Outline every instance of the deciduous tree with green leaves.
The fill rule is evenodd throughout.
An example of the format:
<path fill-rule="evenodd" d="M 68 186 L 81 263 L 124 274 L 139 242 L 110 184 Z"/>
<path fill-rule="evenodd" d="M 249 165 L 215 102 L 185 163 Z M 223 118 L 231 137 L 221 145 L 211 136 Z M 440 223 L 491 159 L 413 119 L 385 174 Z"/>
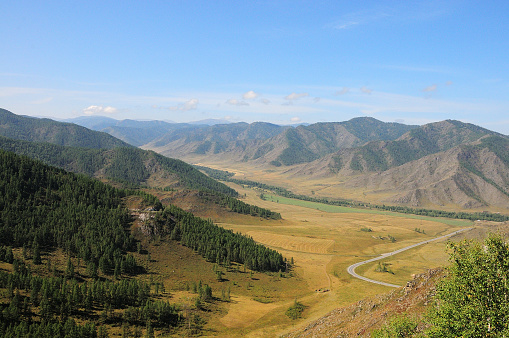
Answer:
<path fill-rule="evenodd" d="M 482 243 L 470 241 L 463 241 L 459 243 L 453 243 L 448 246 L 451 250 L 450 259 L 452 263 L 448 269 L 448 276 L 437 285 L 436 303 L 430 314 L 429 319 L 432 326 L 427 333 L 431 337 L 500 337 L 509 336 L 509 245 L 499 235 L 492 235 Z"/>

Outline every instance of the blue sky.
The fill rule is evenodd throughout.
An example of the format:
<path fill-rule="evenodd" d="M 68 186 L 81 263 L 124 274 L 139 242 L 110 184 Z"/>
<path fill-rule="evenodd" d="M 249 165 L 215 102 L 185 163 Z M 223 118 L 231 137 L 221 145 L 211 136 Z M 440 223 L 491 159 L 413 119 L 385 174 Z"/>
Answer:
<path fill-rule="evenodd" d="M 383 121 L 421 124 L 448 119 L 458 119 L 509 135 L 509 1 L 168 1 L 1 1 L 0 44 L 0 106 L 18 114 L 59 118 L 70 118 L 83 115 L 99 115 L 122 119 L 155 119 L 183 122 L 214 118 L 245 122 L 264 121 L 282 124 L 343 121 L 360 116 L 371 116 Z"/>

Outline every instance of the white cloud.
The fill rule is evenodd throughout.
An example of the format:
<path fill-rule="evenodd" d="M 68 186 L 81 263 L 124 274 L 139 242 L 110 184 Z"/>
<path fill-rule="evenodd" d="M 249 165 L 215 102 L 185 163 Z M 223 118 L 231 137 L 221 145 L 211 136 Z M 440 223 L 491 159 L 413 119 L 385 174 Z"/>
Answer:
<path fill-rule="evenodd" d="M 309 94 L 307 93 L 291 93 L 284 98 L 287 100 L 295 100 L 300 99 L 300 98 L 309 96 Z"/>
<path fill-rule="evenodd" d="M 253 99 L 259 96 L 259 94 L 254 92 L 254 91 L 250 90 L 252 91 L 249 91 L 243 94 L 243 99 Z"/>
<path fill-rule="evenodd" d="M 270 100 L 263 98 L 265 99 L 261 99 L 260 102 L 266 105 L 270 104 L 271 102 Z"/>
<path fill-rule="evenodd" d="M 336 96 L 343 95 L 347 94 L 350 90 L 348 87 L 344 87 L 340 90 L 338 90 L 333 94 Z"/>
<path fill-rule="evenodd" d="M 361 92 L 365 93 L 366 94 L 370 94 L 372 93 L 372 89 L 370 89 L 365 86 L 364 86 L 360 88 Z"/>
<path fill-rule="evenodd" d="M 184 103 L 182 111 L 183 110 L 190 110 L 197 109 L 197 106 L 199 102 L 199 100 L 195 98 L 194 98 Z"/>
<path fill-rule="evenodd" d="M 316 103 L 317 103 L 322 99 L 320 97 L 316 97 L 312 100 Z"/>
<path fill-rule="evenodd" d="M 240 106 L 249 106 L 249 103 L 232 98 L 232 99 L 227 100 L 226 103 L 231 105 Z"/>
<path fill-rule="evenodd" d="M 91 105 L 83 110 L 83 113 L 86 115 L 108 114 L 114 114 L 118 112 L 117 108 L 111 107 L 112 106 L 102 107 L 104 106 Z"/>
<path fill-rule="evenodd" d="M 197 106 L 199 102 L 199 100 L 195 98 L 191 99 L 182 104 L 176 105 L 178 106 L 170 106 L 169 109 L 173 111 L 179 110 L 184 111 L 194 110 L 197 109 Z"/>
<path fill-rule="evenodd" d="M 427 87 L 422 90 L 424 92 L 433 92 L 437 90 L 437 85 L 435 84 L 432 85 Z"/>
<path fill-rule="evenodd" d="M 297 117 L 293 117 L 289 120 L 291 120 L 291 122 L 296 123 L 301 122 L 301 118 Z"/>

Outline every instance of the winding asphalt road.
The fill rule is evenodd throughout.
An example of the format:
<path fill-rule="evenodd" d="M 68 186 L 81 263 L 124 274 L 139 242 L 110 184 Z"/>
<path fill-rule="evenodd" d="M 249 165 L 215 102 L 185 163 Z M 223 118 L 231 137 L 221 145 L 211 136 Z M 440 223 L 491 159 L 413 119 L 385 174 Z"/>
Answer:
<path fill-rule="evenodd" d="M 355 269 L 359 266 L 372 262 L 386 258 L 421 245 L 425 244 L 442 239 L 450 237 L 462 232 L 473 229 L 474 228 L 463 228 L 465 229 L 458 230 L 449 234 L 445 235 L 432 239 L 417 243 L 392 252 L 382 254 L 379 256 L 365 261 L 359 262 L 349 266 L 347 269 L 347 272 L 354 277 L 365 281 L 382 285 L 390 287 L 398 288 L 401 286 L 392 284 L 374 280 L 361 276 L 355 273 Z"/>

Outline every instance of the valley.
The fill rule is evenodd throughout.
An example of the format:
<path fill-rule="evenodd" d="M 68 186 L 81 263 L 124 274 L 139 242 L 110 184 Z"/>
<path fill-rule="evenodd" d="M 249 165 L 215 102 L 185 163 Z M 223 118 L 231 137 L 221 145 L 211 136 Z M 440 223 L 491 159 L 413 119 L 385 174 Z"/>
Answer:
<path fill-rule="evenodd" d="M 346 212 L 329 212 L 306 207 L 261 200 L 258 191 L 235 185 L 229 185 L 245 196 L 246 201 L 281 213 L 283 219 L 278 221 L 259 220 L 245 220 L 237 218 L 223 220 L 217 219 L 216 223 L 226 228 L 246 234 L 261 243 L 280 252 L 288 259 L 293 259 L 295 264 L 292 270 L 294 276 L 287 281 L 296 288 L 290 293 L 280 291 L 271 293 L 272 301 L 268 304 L 258 304 L 254 307 L 253 298 L 239 297 L 226 316 L 220 319 L 221 323 L 229 328 L 229 335 L 260 337 L 277 336 L 325 315 L 336 308 L 350 304 L 364 298 L 390 292 L 392 288 L 373 284 L 353 278 L 347 272 L 347 267 L 351 264 L 377 256 L 382 253 L 395 250 L 466 227 L 472 226 L 473 222 L 460 220 L 451 223 L 427 217 L 411 218 L 406 215 L 377 212 L 367 213 L 362 210 L 351 209 Z M 383 260 L 389 264 L 393 273 L 380 273 L 375 271 L 376 264 L 366 265 L 358 268 L 356 272 L 369 278 L 400 285 L 404 285 L 415 274 L 423 273 L 430 269 L 447 264 L 446 239 L 415 248 Z M 302 319 L 295 321 L 290 320 L 283 314 L 295 299 L 306 306 Z M 242 325 L 232 324 L 235 320 L 233 316 L 243 316 Z M 424 229 L 425 234 L 415 232 L 416 228 Z M 465 235 L 456 235 L 453 240 L 460 240 Z M 388 235 L 394 236 L 395 242 L 388 241 Z M 371 228 L 372 232 L 363 232 L 362 228 Z M 242 315 L 248 308 L 250 315 L 246 317 Z"/>
<path fill-rule="evenodd" d="M 390 338 L 509 337 L 509 69 L 507 59 L 509 1 L 130 1 L 1 1 L 0 108 L 0 338 L 162 338 L 169 337 L 270 338 Z"/>
<path fill-rule="evenodd" d="M 285 335 L 298 336 L 311 326 L 319 328 L 333 314 L 355 308 L 352 322 L 342 320 L 339 328 L 327 327 L 328 332 L 368 335 L 399 313 L 394 294 L 421 299 L 404 303 L 419 319 L 431 302 L 422 302 L 422 291 L 406 286 L 423 284 L 427 294 L 433 292 L 436 281 L 428 284 L 427 272 L 450 264 L 447 243 L 459 243 L 464 239 L 485 239 L 492 233 L 508 234 L 508 137 L 453 120 L 424 126 L 404 126 L 361 118 L 342 123 L 324 124 L 293 128 L 264 124 L 219 125 L 213 128 L 130 121 L 114 131 L 119 135 L 136 135 L 138 144 L 129 145 L 107 134 L 66 123 L 21 117 L 2 109 L 0 113 L 0 154 L 11 163 L 2 174 L 1 260 L 3 296 L 0 300 L 1 319 L 10 325 L 1 330 L 14 330 L 28 322 L 40 327 L 47 325 L 84 325 L 82 329 L 110 336 L 150 335 L 167 336 L 272 337 Z M 21 285 L 19 280 L 39 279 L 84 291 L 96 285 L 117 289 L 129 282 L 143 290 L 126 305 L 106 297 L 66 299 L 45 293 L 44 303 L 30 285 Z M 142 148 L 173 138 L 182 144 L 181 161 Z M 367 310 L 362 304 L 382 304 L 390 310 L 368 320 L 377 305 Z M 350 266 L 363 261 L 370 261 L 355 268 L 357 275 L 390 285 L 375 284 L 352 276 Z M 305 156 L 293 162 L 284 162 L 306 144 Z M 370 260 L 426 241 L 430 242 L 377 260 Z M 156 127 L 159 141 L 150 140 L 149 130 Z M 204 143 L 211 133 L 216 133 L 213 147 Z M 83 143 L 67 134 L 79 134 L 87 141 Z M 240 150 L 256 147 L 252 155 Z M 83 235 L 72 236 L 71 228 Z M 104 223 L 105 216 L 116 220 Z M 185 137 L 195 141 L 186 144 Z"/>

